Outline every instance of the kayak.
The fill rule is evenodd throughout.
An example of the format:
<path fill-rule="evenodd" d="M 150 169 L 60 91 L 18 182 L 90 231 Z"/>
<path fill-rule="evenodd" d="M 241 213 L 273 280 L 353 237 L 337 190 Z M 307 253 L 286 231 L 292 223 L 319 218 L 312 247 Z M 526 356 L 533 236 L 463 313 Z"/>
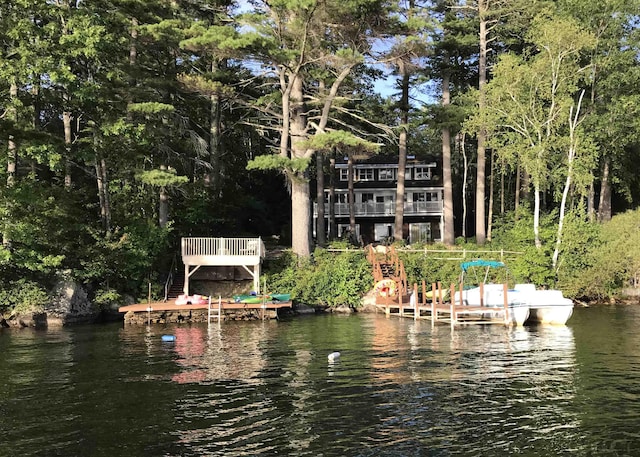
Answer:
<path fill-rule="evenodd" d="M 277 294 L 273 294 L 261 295 L 236 295 L 232 297 L 236 303 L 253 304 L 257 304 L 265 302 L 286 302 L 291 300 L 291 294 Z"/>

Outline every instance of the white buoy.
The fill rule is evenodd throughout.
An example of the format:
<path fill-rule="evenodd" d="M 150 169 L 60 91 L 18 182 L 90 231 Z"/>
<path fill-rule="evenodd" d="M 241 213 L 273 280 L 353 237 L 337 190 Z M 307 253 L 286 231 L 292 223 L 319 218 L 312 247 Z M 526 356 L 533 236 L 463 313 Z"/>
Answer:
<path fill-rule="evenodd" d="M 331 362 L 337 361 L 340 357 L 340 352 L 334 352 L 328 355 L 328 361 Z"/>

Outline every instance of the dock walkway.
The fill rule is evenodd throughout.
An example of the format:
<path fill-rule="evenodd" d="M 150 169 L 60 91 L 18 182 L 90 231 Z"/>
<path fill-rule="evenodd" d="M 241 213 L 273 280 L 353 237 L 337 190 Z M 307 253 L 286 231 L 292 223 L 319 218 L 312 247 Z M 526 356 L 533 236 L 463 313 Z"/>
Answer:
<path fill-rule="evenodd" d="M 125 322 L 132 322 L 142 316 L 146 316 L 148 321 L 158 321 L 160 316 L 165 316 L 171 313 L 178 313 L 177 316 L 187 315 L 191 316 L 194 312 L 198 313 L 210 322 L 212 319 L 223 320 L 227 311 L 231 312 L 236 311 L 257 311 L 262 313 L 264 319 L 268 310 L 277 318 L 277 313 L 279 309 L 286 308 L 292 308 L 292 301 L 267 301 L 263 303 L 237 303 L 231 298 L 220 298 L 218 299 L 212 299 L 210 303 L 200 304 L 176 304 L 174 300 L 133 304 L 120 307 L 118 311 L 125 314 Z"/>
<path fill-rule="evenodd" d="M 439 322 L 448 323 L 452 326 L 460 324 L 503 324 L 508 326 L 511 322 L 510 311 L 506 299 L 503 307 L 499 308 L 494 307 L 466 305 L 462 297 L 462 287 L 457 291 L 454 285 L 451 285 L 449 290 L 444 290 L 439 283 L 433 283 L 431 291 L 427 292 L 425 283 L 423 280 L 420 295 L 418 291 L 418 285 L 414 284 L 413 292 L 410 296 L 400 294 L 395 297 L 376 297 L 376 308 L 383 311 L 388 316 L 406 317 L 416 319 L 429 319 L 434 323 Z M 445 296 L 449 296 L 449 302 L 445 301 Z M 505 298 L 507 285 L 505 283 Z"/>

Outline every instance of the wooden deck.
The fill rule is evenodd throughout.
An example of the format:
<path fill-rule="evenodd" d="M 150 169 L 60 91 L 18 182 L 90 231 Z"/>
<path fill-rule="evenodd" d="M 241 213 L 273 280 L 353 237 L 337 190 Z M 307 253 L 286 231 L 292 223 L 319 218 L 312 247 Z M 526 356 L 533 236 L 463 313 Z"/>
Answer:
<path fill-rule="evenodd" d="M 462 285 L 457 291 L 453 284 L 449 290 L 449 303 L 442 298 L 446 295 L 439 283 L 432 284 L 431 296 L 436 298 L 430 301 L 426 299 L 427 291 L 426 284 L 422 281 L 422 300 L 411 303 L 411 295 L 401 295 L 394 297 L 377 297 L 376 304 L 377 309 L 384 311 L 388 317 L 394 315 L 400 317 L 406 317 L 416 319 L 429 319 L 434 323 L 438 322 L 449 323 L 453 326 L 461 324 L 499 324 L 510 325 L 510 313 L 505 299 L 504 307 L 500 308 L 481 306 L 472 306 L 464 304 L 462 300 Z M 418 297 L 418 285 L 414 283 L 413 294 Z M 459 293 L 458 299 L 455 297 Z"/>
<path fill-rule="evenodd" d="M 169 311 L 192 310 L 209 310 L 209 304 L 193 304 L 177 305 L 173 299 L 165 302 L 140 303 L 124 306 L 119 308 L 119 312 L 123 313 L 132 312 L 136 313 L 141 312 L 154 312 Z M 265 309 L 270 309 L 292 308 L 292 302 L 276 302 L 256 303 L 247 304 L 243 303 L 237 303 L 232 299 L 226 298 L 220 300 L 220 308 L 222 311 L 227 310 L 235 310 L 252 309 L 256 310 Z M 212 300 L 211 305 L 211 310 L 217 312 L 218 308 L 218 300 Z"/>

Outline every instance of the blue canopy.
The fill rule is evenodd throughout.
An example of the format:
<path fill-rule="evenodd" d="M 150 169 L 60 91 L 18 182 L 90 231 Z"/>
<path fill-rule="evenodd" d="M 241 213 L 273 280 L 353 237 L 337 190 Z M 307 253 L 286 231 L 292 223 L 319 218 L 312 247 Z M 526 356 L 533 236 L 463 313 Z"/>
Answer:
<path fill-rule="evenodd" d="M 496 268 L 505 267 L 505 264 L 503 262 L 478 259 L 471 261 L 467 262 L 463 262 L 461 265 L 463 272 L 466 272 L 469 268 L 474 267 L 485 267 Z"/>

